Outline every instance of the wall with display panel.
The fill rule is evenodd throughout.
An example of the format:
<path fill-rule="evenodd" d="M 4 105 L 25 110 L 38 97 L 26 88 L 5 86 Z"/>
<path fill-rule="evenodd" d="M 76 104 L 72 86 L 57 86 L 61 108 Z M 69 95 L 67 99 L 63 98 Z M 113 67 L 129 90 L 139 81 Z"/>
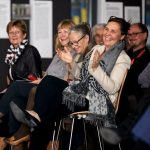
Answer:
<path fill-rule="evenodd" d="M 145 22 L 145 0 L 127 0 L 97 0 L 97 22 L 100 23 L 106 23 L 109 17 L 112 16 L 122 17 L 126 19 L 126 20 L 130 20 L 132 23 L 135 22 Z"/>

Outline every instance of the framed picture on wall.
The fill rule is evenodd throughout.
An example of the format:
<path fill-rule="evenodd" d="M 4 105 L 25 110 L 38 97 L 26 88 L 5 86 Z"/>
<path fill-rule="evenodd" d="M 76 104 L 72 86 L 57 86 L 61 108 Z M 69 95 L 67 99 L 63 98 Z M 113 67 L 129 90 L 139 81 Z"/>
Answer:
<path fill-rule="evenodd" d="M 12 4 L 12 19 L 16 19 L 15 20 L 20 19 L 27 20 L 25 19 L 30 19 L 30 15 L 31 17 L 30 12 L 30 5 L 28 4 L 14 4 L 16 3 Z"/>

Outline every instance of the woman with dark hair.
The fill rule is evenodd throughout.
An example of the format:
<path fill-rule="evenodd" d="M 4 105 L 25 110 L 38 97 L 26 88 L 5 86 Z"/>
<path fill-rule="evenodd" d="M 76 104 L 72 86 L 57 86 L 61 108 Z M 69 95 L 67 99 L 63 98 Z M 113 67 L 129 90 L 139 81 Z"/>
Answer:
<path fill-rule="evenodd" d="M 72 81 L 69 85 L 60 80 L 58 83 L 58 79 L 51 77 L 46 80 L 50 82 L 49 83 L 43 80 L 43 87 L 42 84 L 38 87 L 35 98 L 35 105 L 33 111 L 22 111 L 15 103 L 11 102 L 11 108 L 17 120 L 23 122 L 31 128 L 36 130 L 32 133 L 32 137 L 29 149 L 37 149 L 44 150 L 47 143 L 43 138 L 46 132 L 45 129 L 51 130 L 49 125 L 60 119 L 65 117 L 72 112 L 82 110 L 88 110 L 92 113 L 97 114 L 98 119 L 102 120 L 104 126 L 109 126 L 116 127 L 115 120 L 115 109 L 113 105 L 117 97 L 124 76 L 126 72 L 130 67 L 130 59 L 123 49 L 125 45 L 124 39 L 130 26 L 130 24 L 123 19 L 115 17 L 111 17 L 106 24 L 103 35 L 104 46 L 98 45 L 92 48 L 91 48 L 89 43 L 90 37 L 90 32 L 85 24 L 79 24 L 72 28 L 69 36 L 70 40 L 70 45 L 74 48 L 76 52 L 82 54 L 79 60 L 83 62 L 82 67 L 80 73 L 80 79 L 77 81 Z M 51 84 L 55 84 L 55 90 L 50 87 Z M 43 90 L 44 86 L 48 87 L 47 91 Z M 40 135 L 40 137 L 37 139 L 37 135 Z M 39 140 L 39 145 L 36 140 Z M 38 134 L 40 133 L 45 133 L 44 134 Z"/>

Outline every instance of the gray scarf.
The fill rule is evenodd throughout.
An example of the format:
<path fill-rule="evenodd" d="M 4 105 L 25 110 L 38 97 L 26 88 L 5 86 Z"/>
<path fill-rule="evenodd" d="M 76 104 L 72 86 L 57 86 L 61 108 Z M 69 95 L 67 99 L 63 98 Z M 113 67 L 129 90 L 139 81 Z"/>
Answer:
<path fill-rule="evenodd" d="M 121 41 L 121 42 L 115 45 L 109 50 L 106 52 L 104 56 L 100 62 L 100 64 L 103 68 L 104 72 L 105 71 L 109 76 L 111 72 L 121 51 L 123 50 L 125 46 L 125 42 L 123 41 Z"/>

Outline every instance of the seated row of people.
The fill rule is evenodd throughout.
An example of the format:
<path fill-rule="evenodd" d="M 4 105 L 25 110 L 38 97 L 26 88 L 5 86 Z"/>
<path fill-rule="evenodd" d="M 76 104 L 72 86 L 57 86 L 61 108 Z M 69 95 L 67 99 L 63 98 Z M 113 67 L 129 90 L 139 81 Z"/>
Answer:
<path fill-rule="evenodd" d="M 130 26 L 130 23 L 126 22 L 123 18 L 111 17 L 110 18 L 104 28 L 103 33 L 103 45 L 98 45 L 94 46 L 91 39 L 91 30 L 88 24 L 84 23 L 76 25 L 70 20 L 62 20 L 58 26 L 56 41 L 57 44 L 56 49 L 56 54 L 52 62 L 48 68 L 47 75 L 43 78 L 30 83 L 26 82 L 15 82 L 10 86 L 0 102 L 0 111 L 2 115 L 9 116 L 9 129 L 8 138 L 6 140 L 9 144 L 15 145 L 25 140 L 29 140 L 29 134 L 32 135 L 30 141 L 30 149 L 45 150 L 48 143 L 49 137 L 52 134 L 54 122 L 65 117 L 72 112 L 80 110 L 88 110 L 93 113 L 98 115 L 100 120 L 103 122 L 103 126 L 108 127 L 116 127 L 115 116 L 115 109 L 113 105 L 117 97 L 124 76 L 129 67 L 134 68 L 129 57 L 125 51 L 127 34 L 128 34 L 128 38 L 132 36 L 129 32 L 134 25 Z M 37 86 L 33 108 L 28 107 L 31 102 L 27 102 L 27 101 L 31 88 Z M 133 56 L 132 63 L 145 56 L 146 51 L 144 46 L 144 51 L 139 58 L 139 55 Z M 134 24 L 142 30 L 139 34 L 143 34 L 143 38 L 148 36 L 148 32 L 146 31 L 137 24 Z M 31 133 L 30 128 L 35 130 Z M 22 125 L 18 122 L 24 123 Z M 11 107 L 10 111 L 9 103 Z M 21 133 L 20 131 L 26 131 Z"/>
<path fill-rule="evenodd" d="M 35 104 L 32 111 L 23 111 L 15 104 L 16 98 L 11 103 L 11 109 L 17 120 L 22 122 L 28 126 L 35 129 L 32 133 L 30 144 L 30 149 L 39 149 L 41 150 L 46 148 L 47 142 L 46 137 L 50 135 L 52 128 L 50 130 L 50 125 L 52 126 L 54 122 L 60 119 L 65 117 L 69 114 L 74 111 L 81 110 L 87 110 L 98 115 L 100 120 L 103 118 L 103 125 L 107 127 L 108 126 L 116 127 L 115 118 L 115 110 L 113 104 L 116 98 L 122 82 L 124 75 L 129 68 L 131 62 L 129 57 L 124 50 L 125 44 L 124 40 L 130 26 L 130 24 L 123 19 L 115 17 L 111 17 L 105 27 L 103 34 L 103 39 L 104 45 L 97 45 L 93 47 L 90 42 L 91 38 L 91 31 L 88 25 L 83 23 L 75 26 L 71 28 L 69 35 L 69 45 L 74 49 L 77 54 L 80 54 L 76 63 L 82 63 L 82 65 L 79 78 L 69 83 L 69 87 L 67 81 L 60 79 L 51 75 L 45 76 L 37 87 L 35 98 Z M 58 50 L 57 55 L 62 59 L 67 55 L 71 56 L 66 47 L 65 47 L 63 51 Z M 13 142 L 11 137 L 8 141 Z M 72 58 L 66 60 L 68 60 L 72 62 Z M 28 119 L 27 123 L 25 120 Z"/>

